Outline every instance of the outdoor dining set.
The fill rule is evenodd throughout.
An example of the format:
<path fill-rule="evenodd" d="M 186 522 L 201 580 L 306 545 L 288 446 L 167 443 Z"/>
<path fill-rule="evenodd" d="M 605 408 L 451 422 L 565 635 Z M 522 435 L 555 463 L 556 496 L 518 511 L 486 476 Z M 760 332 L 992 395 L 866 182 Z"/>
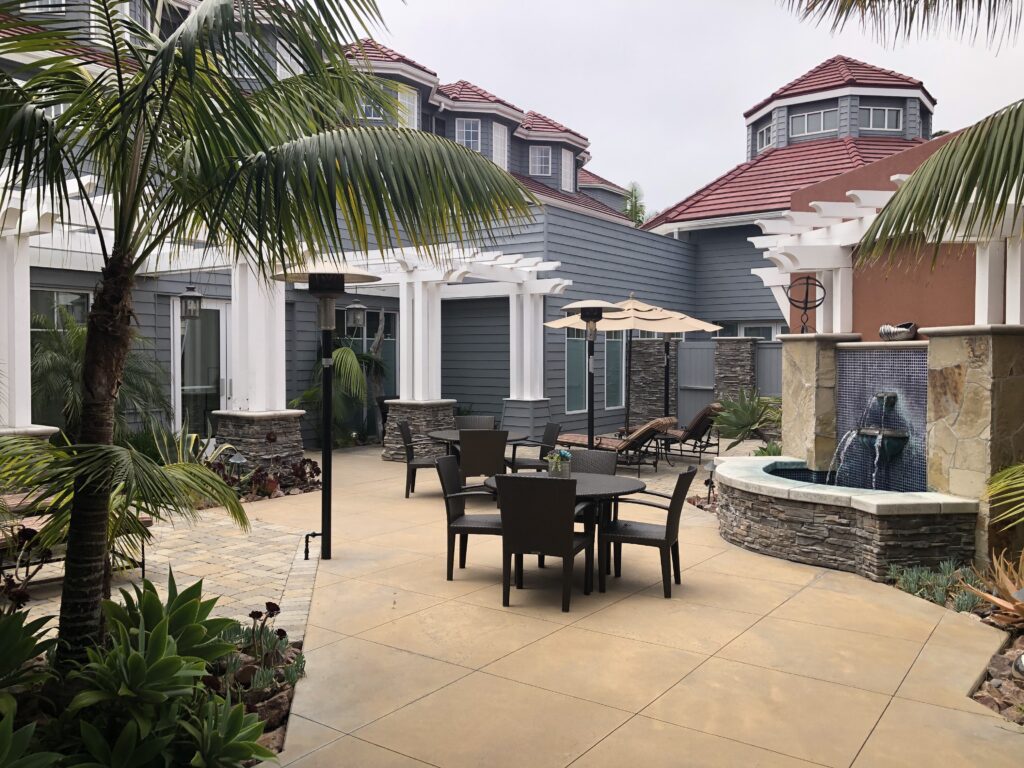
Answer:
<path fill-rule="evenodd" d="M 415 492 L 416 472 L 423 468 L 437 471 L 446 509 L 447 555 L 447 580 L 454 578 L 456 541 L 458 545 L 459 569 L 465 568 L 470 534 L 502 537 L 503 605 L 509 607 L 512 581 L 519 590 L 524 586 L 524 556 L 535 554 L 542 569 L 548 556 L 562 559 L 562 611 L 569 611 L 576 556 L 585 554 L 584 594 L 592 593 L 596 550 L 599 591 L 606 592 L 608 575 L 622 576 L 622 544 L 645 546 L 659 550 L 664 597 L 671 597 L 671 582 L 681 583 L 678 531 L 684 503 L 697 469 L 694 465 L 680 472 L 671 495 L 649 490 L 639 476 L 640 463 L 656 463 L 659 450 L 655 441 L 669 425 L 660 423 L 642 428 L 601 448 L 558 450 L 559 445 L 575 446 L 575 435 L 561 435 L 558 423 L 548 423 L 540 440 L 532 440 L 526 433 L 497 428 L 492 416 L 456 416 L 456 429 L 432 431 L 415 438 L 408 422 L 398 423 L 407 457 L 406 497 Z M 658 509 L 659 523 L 627 519 L 633 508 Z M 447 454 L 437 458 L 416 455 L 416 449 L 439 443 L 447 445 Z M 495 512 L 467 511 L 467 501 L 473 499 L 497 503 Z M 616 475 L 619 465 L 638 466 L 637 478 Z M 520 449 L 539 448 L 538 457 L 519 456 Z"/>

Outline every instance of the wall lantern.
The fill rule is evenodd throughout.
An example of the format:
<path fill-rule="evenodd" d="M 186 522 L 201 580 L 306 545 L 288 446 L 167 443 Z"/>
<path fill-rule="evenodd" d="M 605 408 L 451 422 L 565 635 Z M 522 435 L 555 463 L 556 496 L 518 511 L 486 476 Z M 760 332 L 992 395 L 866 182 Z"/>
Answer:
<path fill-rule="evenodd" d="M 357 336 L 361 336 L 362 332 L 366 325 L 366 317 L 367 307 L 358 301 L 357 301 L 345 307 L 345 315 L 346 331 L 347 335 Z M 354 329 L 357 333 L 348 334 L 348 329 Z"/>
<path fill-rule="evenodd" d="M 203 296 L 199 293 L 194 285 L 188 285 L 183 293 L 179 294 L 180 310 L 180 316 L 182 320 L 190 320 L 199 319 L 201 314 Z"/>

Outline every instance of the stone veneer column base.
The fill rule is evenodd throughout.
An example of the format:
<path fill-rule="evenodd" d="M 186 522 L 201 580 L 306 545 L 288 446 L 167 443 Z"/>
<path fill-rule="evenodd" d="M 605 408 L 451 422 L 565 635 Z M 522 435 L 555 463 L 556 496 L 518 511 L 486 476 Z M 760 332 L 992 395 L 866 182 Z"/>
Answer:
<path fill-rule="evenodd" d="M 756 369 L 756 346 L 759 339 L 752 337 L 716 337 L 714 357 L 715 372 L 714 385 L 714 399 L 719 402 L 726 399 L 735 400 L 741 391 L 753 391 L 757 388 Z"/>
<path fill-rule="evenodd" d="M 222 410 L 211 412 L 216 419 L 215 435 L 218 443 L 228 443 L 245 457 L 251 466 L 267 467 L 276 462 L 279 466 L 290 466 L 302 460 L 304 449 L 301 433 L 300 422 L 306 411 L 289 409 L 277 411 L 244 411 Z"/>
<path fill-rule="evenodd" d="M 630 428 L 636 428 L 650 421 L 664 416 L 664 341 L 660 339 L 646 339 L 634 338 L 631 342 L 630 399 Z M 678 341 L 672 340 L 669 346 L 669 415 L 678 414 L 677 402 Z"/>
<path fill-rule="evenodd" d="M 835 351 L 836 343 L 860 341 L 860 334 L 787 334 L 779 337 L 783 343 L 782 378 L 782 454 L 806 460 L 808 468 L 819 471 L 828 469 L 837 445 L 836 406 L 836 374 Z"/>
<path fill-rule="evenodd" d="M 382 459 L 405 462 L 405 451 L 397 425 L 404 420 L 409 422 L 413 437 L 426 437 L 428 432 L 438 430 L 455 428 L 454 407 L 457 401 L 453 399 L 446 399 L 423 401 L 397 399 L 386 401 L 388 408 L 388 417 Z M 434 445 L 417 445 L 416 450 L 417 457 L 437 457 L 445 455 L 446 447 L 439 443 Z"/>
<path fill-rule="evenodd" d="M 1016 556 L 1024 547 L 1024 525 L 1003 532 L 998 526 L 990 526 L 990 503 L 984 499 L 987 478 L 1002 469 L 1024 461 L 1024 325 L 977 325 L 920 329 L 929 337 L 927 422 L 928 484 L 937 491 L 980 499 L 977 536 L 978 561 L 987 562 L 990 551 L 1010 550 Z"/>
<path fill-rule="evenodd" d="M 503 406 L 503 412 L 501 423 L 503 429 L 518 431 L 524 431 L 532 437 L 539 438 L 542 434 L 545 426 L 550 420 L 550 403 L 549 399 L 523 400 L 505 398 Z"/>

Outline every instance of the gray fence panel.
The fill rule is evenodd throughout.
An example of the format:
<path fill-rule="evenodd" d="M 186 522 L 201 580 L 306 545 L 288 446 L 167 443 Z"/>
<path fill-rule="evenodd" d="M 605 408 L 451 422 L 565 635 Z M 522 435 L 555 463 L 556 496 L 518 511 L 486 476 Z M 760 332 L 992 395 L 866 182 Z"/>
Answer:
<path fill-rule="evenodd" d="M 756 372 L 757 388 L 760 395 L 780 397 L 782 393 L 782 342 L 774 341 L 763 341 L 758 343 L 756 351 Z"/>
<path fill-rule="evenodd" d="M 688 424 L 696 413 L 714 400 L 715 370 L 714 359 L 715 341 L 684 341 L 679 343 L 678 356 L 678 419 L 681 424 Z"/>

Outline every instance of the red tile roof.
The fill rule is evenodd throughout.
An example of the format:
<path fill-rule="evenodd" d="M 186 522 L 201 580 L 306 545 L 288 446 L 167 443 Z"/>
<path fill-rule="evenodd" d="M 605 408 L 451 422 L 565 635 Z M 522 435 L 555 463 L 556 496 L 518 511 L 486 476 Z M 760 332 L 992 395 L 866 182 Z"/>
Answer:
<path fill-rule="evenodd" d="M 578 186 L 600 186 L 612 188 L 624 194 L 628 194 L 628 190 L 584 168 L 578 169 L 577 178 Z"/>
<path fill-rule="evenodd" d="M 520 107 L 500 98 L 480 87 L 465 80 L 460 80 L 456 82 L 439 86 L 437 90 L 445 96 L 453 101 L 484 103 L 494 103 L 506 106 L 519 112 L 524 112 Z"/>
<path fill-rule="evenodd" d="M 536 195 L 552 198 L 558 201 L 583 207 L 605 215 L 610 215 L 628 221 L 624 214 L 581 192 L 572 193 L 548 186 L 528 176 L 515 173 L 511 174 L 525 187 Z"/>
<path fill-rule="evenodd" d="M 935 100 L 919 80 L 893 71 L 880 68 L 855 59 L 839 55 L 826 60 L 803 75 L 782 87 L 766 98 L 746 111 L 743 116 L 748 117 L 777 99 L 821 92 L 848 86 L 859 86 L 881 88 L 902 88 L 913 87 L 920 88 L 934 104 Z"/>
<path fill-rule="evenodd" d="M 667 222 L 687 221 L 789 209 L 791 194 L 795 191 L 881 159 L 924 142 L 891 137 L 861 137 L 857 138 L 834 138 L 803 142 L 764 151 L 753 160 L 741 164 L 644 224 L 646 230 Z"/>
<path fill-rule="evenodd" d="M 590 141 L 587 137 L 544 115 L 533 111 L 527 111 L 525 119 L 521 122 L 521 127 L 526 130 L 532 131 L 557 133 L 562 132 L 568 133 L 578 137 L 585 141 Z"/>
<path fill-rule="evenodd" d="M 347 57 L 355 59 L 361 58 L 371 62 L 383 62 L 404 64 L 436 77 L 436 72 L 392 49 L 370 38 L 364 38 L 347 47 Z"/>

